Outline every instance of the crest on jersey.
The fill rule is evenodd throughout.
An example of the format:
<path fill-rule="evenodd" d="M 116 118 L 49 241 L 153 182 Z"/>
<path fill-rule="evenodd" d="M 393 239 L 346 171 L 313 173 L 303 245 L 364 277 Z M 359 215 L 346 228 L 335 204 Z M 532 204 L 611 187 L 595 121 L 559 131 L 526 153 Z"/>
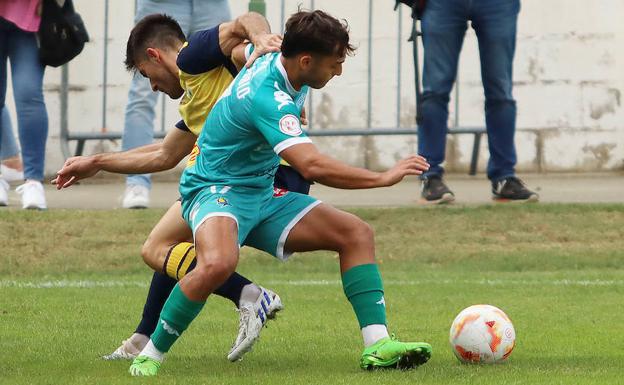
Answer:
<path fill-rule="evenodd" d="M 279 122 L 279 128 L 281 132 L 287 135 L 292 136 L 299 136 L 302 132 L 299 120 L 295 115 L 289 114 L 282 117 Z"/>
<path fill-rule="evenodd" d="M 217 205 L 222 206 L 220 207 L 230 206 L 230 205 L 226 198 L 222 197 L 218 197 L 216 201 Z"/>
<path fill-rule="evenodd" d="M 280 188 L 274 187 L 273 197 L 276 198 L 282 197 L 288 193 L 288 190 Z"/>

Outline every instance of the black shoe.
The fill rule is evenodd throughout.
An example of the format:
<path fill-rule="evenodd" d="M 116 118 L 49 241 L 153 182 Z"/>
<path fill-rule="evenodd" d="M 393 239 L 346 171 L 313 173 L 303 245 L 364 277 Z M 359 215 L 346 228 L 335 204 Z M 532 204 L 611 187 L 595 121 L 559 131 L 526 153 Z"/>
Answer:
<path fill-rule="evenodd" d="M 497 181 L 492 183 L 492 189 L 493 199 L 499 201 L 531 202 L 536 202 L 540 199 L 538 194 L 528 189 L 525 185 L 519 178 L 512 176 Z"/>
<path fill-rule="evenodd" d="M 422 183 L 421 202 L 431 204 L 441 204 L 453 202 L 455 198 L 453 193 L 445 184 L 440 175 L 433 175 L 423 179 Z"/>

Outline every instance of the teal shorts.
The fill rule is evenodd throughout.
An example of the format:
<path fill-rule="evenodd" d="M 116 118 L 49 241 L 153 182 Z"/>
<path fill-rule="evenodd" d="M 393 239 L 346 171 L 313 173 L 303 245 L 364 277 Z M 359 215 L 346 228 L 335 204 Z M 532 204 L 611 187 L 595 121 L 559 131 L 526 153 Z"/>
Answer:
<path fill-rule="evenodd" d="M 205 188 L 196 194 L 191 201 L 182 201 L 182 215 L 192 230 L 194 236 L 197 229 L 203 222 L 212 217 L 230 217 L 236 221 L 238 228 L 238 239 L 239 245 L 249 246 L 266 252 L 284 261 L 292 254 L 284 251 L 284 245 L 291 230 L 307 213 L 322 202 L 307 195 L 276 188 L 271 191 L 242 187 L 220 186 L 216 185 Z"/>

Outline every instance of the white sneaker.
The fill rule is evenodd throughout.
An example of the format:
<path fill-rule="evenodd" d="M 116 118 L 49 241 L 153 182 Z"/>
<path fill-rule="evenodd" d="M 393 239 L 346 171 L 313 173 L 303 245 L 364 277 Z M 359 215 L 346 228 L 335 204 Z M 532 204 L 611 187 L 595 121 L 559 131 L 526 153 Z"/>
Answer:
<path fill-rule="evenodd" d="M 242 305 L 238 311 L 240 315 L 238 336 L 226 358 L 232 362 L 241 360 L 244 354 L 252 350 L 253 345 L 259 338 L 262 327 L 266 325 L 267 321 L 276 317 L 276 313 L 284 308 L 280 298 L 277 294 L 267 289 L 260 287 L 262 291 L 255 303 L 251 304 Z"/>
<path fill-rule="evenodd" d="M 19 171 L 15 169 L 8 167 L 3 164 L 0 164 L 0 174 L 2 174 L 2 178 L 6 181 L 10 183 L 10 182 L 23 181 L 24 179 L 24 175 L 23 171 Z"/>
<path fill-rule="evenodd" d="M 8 183 L 2 178 L 0 178 L 0 206 L 8 206 L 8 193 L 10 189 L 10 187 Z"/>
<path fill-rule="evenodd" d="M 148 336 L 142 334 L 134 333 L 131 337 L 123 341 L 121 345 L 115 351 L 110 354 L 102 356 L 102 359 L 107 360 L 131 360 L 137 357 L 141 352 L 149 340 Z"/>
<path fill-rule="evenodd" d="M 17 187 L 16 190 L 17 193 L 22 195 L 22 209 L 34 209 L 43 210 L 47 209 L 45 193 L 43 186 L 40 181 L 27 181 L 27 182 Z"/>
<path fill-rule="evenodd" d="M 150 190 L 146 187 L 142 185 L 128 185 L 125 191 L 122 203 L 122 208 L 135 209 L 140 209 L 149 207 L 150 201 Z"/>

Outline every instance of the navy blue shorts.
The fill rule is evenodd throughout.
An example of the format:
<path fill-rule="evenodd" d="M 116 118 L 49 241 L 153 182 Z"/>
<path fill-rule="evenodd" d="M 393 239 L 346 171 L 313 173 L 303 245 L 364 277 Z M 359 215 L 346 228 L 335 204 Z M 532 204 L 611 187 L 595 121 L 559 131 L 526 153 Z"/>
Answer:
<path fill-rule="evenodd" d="M 297 172 L 294 168 L 286 165 L 280 164 L 275 176 L 274 183 L 274 187 L 290 191 L 308 195 L 310 190 L 311 183 L 303 178 L 303 176 Z"/>

